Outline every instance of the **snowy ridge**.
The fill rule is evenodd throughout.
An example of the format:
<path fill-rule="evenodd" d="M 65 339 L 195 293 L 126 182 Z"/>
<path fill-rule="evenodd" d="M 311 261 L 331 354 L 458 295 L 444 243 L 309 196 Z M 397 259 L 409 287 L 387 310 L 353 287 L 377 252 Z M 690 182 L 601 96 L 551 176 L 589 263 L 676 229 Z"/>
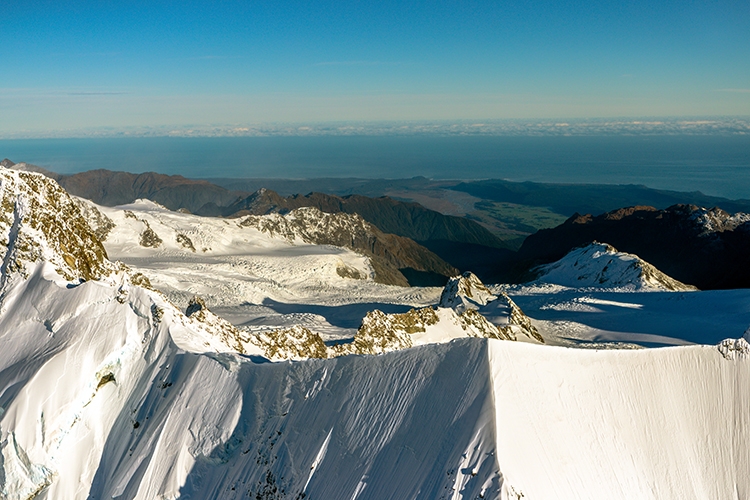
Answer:
<path fill-rule="evenodd" d="M 515 341 L 520 337 L 535 342 L 544 343 L 544 339 L 519 307 L 502 291 L 495 295 L 472 273 L 466 272 L 463 276 L 451 279 L 444 289 L 438 307 L 413 308 L 407 312 L 387 314 L 377 309 L 367 313 L 353 338 L 327 346 L 319 334 L 299 325 L 250 337 L 270 360 L 316 358 L 328 358 L 351 354 L 381 354 L 425 344 L 442 343 L 461 338 L 473 337 Z M 492 323 L 477 310 L 480 304 L 485 306 L 494 301 L 487 311 L 492 317 Z M 455 308 L 447 307 L 448 304 L 455 304 Z"/>
<path fill-rule="evenodd" d="M 26 280 L 18 281 L 6 296 L 23 305 L 45 296 L 51 305 L 43 321 L 32 307 L 14 307 L 0 317 L 2 408 L 3 496 L 9 499 L 23 499 L 43 490 L 48 498 L 203 498 L 207 499 L 292 498 L 402 498 L 527 498 L 730 498 L 750 492 L 746 466 L 750 461 L 749 407 L 746 391 L 736 390 L 750 382 L 750 357 L 726 358 L 718 348 L 702 346 L 638 351 L 586 351 L 471 338 L 372 356 L 351 356 L 294 363 L 256 363 L 233 353 L 211 354 L 197 349 L 197 334 L 183 324 L 180 313 L 149 291 L 132 286 L 125 302 L 119 302 L 117 287 L 92 280 L 69 290 L 45 279 L 42 265 Z M 153 315 L 153 305 L 164 308 L 161 315 Z"/>
<path fill-rule="evenodd" d="M 379 310 L 368 312 L 354 337 L 346 341 L 327 346 L 320 335 L 303 326 L 299 325 L 266 333 L 246 335 L 244 342 L 250 342 L 261 350 L 262 355 L 273 361 L 290 360 L 299 360 L 313 358 L 332 358 L 351 354 L 364 355 L 381 354 L 427 344 L 443 343 L 460 338 L 490 338 L 502 340 L 517 340 L 517 336 L 526 332 L 518 325 L 495 326 L 475 310 L 468 310 L 458 314 L 451 309 L 426 307 L 412 310 L 405 313 L 386 314 Z"/>
<path fill-rule="evenodd" d="M 693 286 L 684 284 L 668 276 L 635 255 L 616 251 L 614 247 L 605 243 L 594 242 L 586 246 L 574 249 L 559 261 L 536 268 L 538 282 L 549 283 L 578 288 L 588 287 L 609 288 L 623 288 L 646 291 L 654 290 L 684 291 L 697 290 Z"/>
<path fill-rule="evenodd" d="M 701 229 L 700 234 L 707 235 L 718 232 L 728 231 L 732 231 L 742 224 L 750 221 L 750 214 L 742 213 L 730 214 L 719 208 L 715 207 L 709 209 L 692 205 L 687 205 L 683 208 L 690 213 L 689 219 L 693 222 Z"/>

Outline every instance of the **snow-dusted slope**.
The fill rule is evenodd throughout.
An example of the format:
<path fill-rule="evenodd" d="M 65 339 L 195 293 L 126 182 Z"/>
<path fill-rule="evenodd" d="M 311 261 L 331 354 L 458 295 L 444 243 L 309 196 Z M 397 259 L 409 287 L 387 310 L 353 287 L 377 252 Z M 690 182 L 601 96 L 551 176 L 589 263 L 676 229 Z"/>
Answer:
<path fill-rule="evenodd" d="M 498 290 L 494 293 L 474 274 L 467 271 L 461 275 L 450 279 L 444 288 L 440 298 L 439 307 L 452 309 L 461 315 L 471 311 L 481 311 L 481 315 L 474 316 L 489 317 L 491 322 L 504 332 L 504 336 L 515 341 L 521 334 L 531 340 L 543 343 L 544 340 L 528 317 L 503 290 Z M 502 336 L 489 336 L 489 338 L 505 338 Z"/>
<path fill-rule="evenodd" d="M 441 295 L 439 305 L 442 307 L 451 308 L 457 311 L 461 312 L 468 309 L 477 309 L 498 298 L 481 282 L 477 276 L 470 272 L 466 272 L 462 275 L 451 278 L 446 285 Z"/>
<path fill-rule="evenodd" d="M 668 276 L 635 255 L 619 252 L 611 245 L 595 242 L 583 247 L 574 249 L 559 261 L 536 268 L 537 281 L 572 287 L 625 288 L 637 290 L 671 290 L 680 291 L 697 290 L 693 286 L 684 284 Z"/>

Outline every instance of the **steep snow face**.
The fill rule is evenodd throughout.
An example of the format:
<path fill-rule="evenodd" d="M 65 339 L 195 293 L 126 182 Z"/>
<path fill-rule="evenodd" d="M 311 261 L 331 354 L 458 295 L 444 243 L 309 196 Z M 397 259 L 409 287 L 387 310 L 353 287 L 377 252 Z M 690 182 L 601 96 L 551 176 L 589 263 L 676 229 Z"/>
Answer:
<path fill-rule="evenodd" d="M 574 249 L 557 262 L 536 268 L 538 282 L 551 283 L 576 288 L 594 287 L 601 288 L 623 288 L 642 291 L 654 291 L 658 290 L 683 291 L 697 290 L 693 286 L 684 284 L 668 276 L 635 255 L 619 252 L 613 246 L 603 243 L 594 242 L 584 247 Z"/>
<path fill-rule="evenodd" d="M 372 356 L 354 356 L 273 364 L 231 353 L 211 353 L 205 337 L 183 316 L 153 292 L 132 286 L 124 301 L 116 286 L 92 280 L 71 289 L 44 278 L 42 266 L 8 290 L 0 319 L 0 356 L 2 456 L 0 490 L 7 499 L 25 499 L 40 491 L 47 498 L 192 498 L 213 499 L 270 498 L 447 498 L 539 499 L 554 498 L 743 498 L 750 493 L 750 480 L 745 472 L 750 462 L 750 401 L 744 389 L 750 381 L 750 360 L 745 343 L 632 351 L 587 351 L 482 339 L 465 339 Z"/>
<path fill-rule="evenodd" d="M 750 380 L 750 358 L 740 355 L 727 359 L 716 346 L 701 346 L 638 350 L 593 351 L 496 342 L 490 342 L 490 354 L 496 410 L 497 456 L 508 498 L 672 499 L 745 498 L 750 494 L 750 427 L 750 395 L 746 389 Z"/>
<path fill-rule="evenodd" d="M 502 479 L 496 468 L 491 388 L 485 343 L 447 346 L 433 350 L 407 350 L 384 357 L 346 356 L 334 360 L 268 364 L 261 358 L 234 354 L 205 323 L 212 316 L 196 301 L 187 318 L 155 292 L 129 284 L 124 273 L 70 287 L 48 277 L 56 270 L 43 262 L 31 267 L 29 278 L 12 280 L 3 297 L 0 332 L 0 493 L 9 500 L 36 498 L 182 498 L 230 499 L 251 498 L 395 498 L 404 493 L 416 498 L 457 498 L 459 494 L 498 496 Z M 433 411 L 436 394 L 441 397 L 440 412 Z M 440 447 L 425 438 L 441 435 Z"/>
<path fill-rule="evenodd" d="M 222 343 L 209 323 L 198 324 L 181 314 L 158 293 L 133 285 L 125 272 L 113 274 L 103 281 L 89 281 L 76 285 L 62 281 L 53 265 L 43 262 L 27 266 L 28 277 L 13 276 L 4 290 L 0 319 L 0 493 L 6 499 L 27 499 L 44 490 L 48 498 L 86 498 L 99 470 L 115 456 L 103 454 L 109 443 L 115 442 L 132 461 L 111 475 L 112 491 L 138 491 L 145 484 L 154 473 L 161 488 L 177 489 L 186 474 L 180 469 L 194 461 L 198 450 L 207 449 L 228 436 L 223 426 L 233 426 L 238 416 L 235 407 L 213 407 L 209 401 L 197 401 L 194 394 L 181 392 L 187 389 L 197 391 L 213 373 L 226 371 L 206 356 L 196 356 L 187 361 L 190 371 L 184 368 L 186 348 L 194 352 L 229 352 L 232 348 Z M 152 410 L 153 402 L 165 397 L 181 407 L 191 406 L 190 416 L 175 435 Z M 146 456 L 161 448 L 163 463 L 144 461 L 144 455 L 126 449 L 129 441 L 150 419 L 153 423 Z M 212 380 L 211 390 L 231 394 L 237 389 L 220 378 Z M 215 427 L 199 429 L 196 424 L 207 417 Z M 178 467 L 173 477 L 166 477 L 163 469 Z M 176 383 L 178 393 L 169 390 Z M 144 467 L 133 475 L 139 463 Z"/>

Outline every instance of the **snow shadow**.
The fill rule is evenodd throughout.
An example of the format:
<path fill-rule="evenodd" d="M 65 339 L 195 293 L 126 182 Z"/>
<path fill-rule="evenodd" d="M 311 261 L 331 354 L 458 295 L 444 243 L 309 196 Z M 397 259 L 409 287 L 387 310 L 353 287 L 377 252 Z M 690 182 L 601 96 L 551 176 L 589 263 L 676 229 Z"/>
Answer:
<path fill-rule="evenodd" d="M 533 319 L 576 322 L 603 332 L 589 340 L 602 341 L 626 341 L 649 347 L 696 343 L 701 344 L 715 344 L 726 338 L 740 338 L 750 323 L 750 290 L 703 291 L 697 292 L 616 292 L 577 290 L 572 290 L 548 295 L 520 295 L 512 298 Z"/>
<path fill-rule="evenodd" d="M 324 317 L 331 325 L 342 328 L 357 329 L 368 312 L 378 309 L 385 313 L 401 313 L 409 311 L 413 307 L 406 305 L 373 302 L 338 305 L 332 306 L 308 304 L 290 303 L 277 302 L 267 297 L 261 304 L 279 314 L 306 313 L 316 314 Z"/>

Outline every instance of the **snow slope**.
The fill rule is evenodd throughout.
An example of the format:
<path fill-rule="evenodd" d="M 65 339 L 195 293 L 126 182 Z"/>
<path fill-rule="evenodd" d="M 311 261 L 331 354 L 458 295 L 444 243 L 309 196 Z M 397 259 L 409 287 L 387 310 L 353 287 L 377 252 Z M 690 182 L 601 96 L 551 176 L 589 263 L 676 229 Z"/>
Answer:
<path fill-rule="evenodd" d="M 291 234 L 272 234 L 241 224 L 242 220 L 202 217 L 167 210 L 150 201 L 141 200 L 133 204 L 116 208 L 98 207 L 82 200 L 90 212 L 88 219 L 99 227 L 111 226 L 103 242 L 109 256 L 147 274 L 155 288 L 164 292 L 171 301 L 184 308 L 195 294 L 204 298 L 209 307 L 233 323 L 263 332 L 282 327 L 300 325 L 314 329 L 328 338 L 352 337 L 367 311 L 378 308 L 393 312 L 403 312 L 412 307 L 421 307 L 436 302 L 440 289 L 387 286 L 374 282 L 368 258 L 341 247 L 309 244 Z M 155 246 L 142 246 L 141 235 L 149 229 L 155 234 L 160 242 Z M 94 210 L 106 219 L 98 225 Z M 335 318 L 329 318 L 335 306 Z"/>
<path fill-rule="evenodd" d="M 625 289 L 572 288 L 548 284 L 527 284 L 511 286 L 492 286 L 493 290 L 507 292 L 518 306 L 530 316 L 534 325 L 548 344 L 600 349 L 642 346 L 651 347 L 698 344 L 715 344 L 728 337 L 741 337 L 750 324 L 750 289 L 677 292 L 671 291 L 656 291 L 642 292 Z M 492 320 L 485 308 L 482 313 Z"/>
<path fill-rule="evenodd" d="M 472 337 L 373 355 L 351 355 L 327 359 L 270 363 L 249 343 L 241 343 L 245 355 L 231 345 L 241 333 L 193 300 L 187 317 L 136 273 L 85 250 L 96 230 L 83 223 L 67 195 L 39 179 L 8 176 L 0 170 L 6 225 L 0 226 L 7 239 L 0 293 L 0 496 L 4 499 L 290 499 L 313 498 L 357 500 L 390 498 L 441 499 L 493 498 L 498 499 L 733 499 L 750 497 L 750 347 L 744 339 L 706 345 L 634 350 L 578 349 Z M 637 296 L 644 308 L 668 297 L 674 313 L 696 310 L 699 298 L 710 311 L 722 296 L 693 292 L 593 292 L 580 306 L 638 310 Z M 532 286 L 516 294 L 517 301 L 554 300 L 573 303 L 573 295 L 535 295 Z M 463 314 L 488 314 L 502 302 L 496 299 Z M 731 309 L 749 301 L 736 293 L 722 295 Z M 49 197 L 73 218 L 50 217 Z M 459 313 L 440 307 L 433 314 L 451 319 Z M 648 319 L 658 328 L 666 323 L 662 311 Z M 579 314 L 609 316 L 588 309 Z M 563 289 L 562 294 L 581 294 L 580 290 Z M 216 230 L 217 240 L 232 236 Z"/>
<path fill-rule="evenodd" d="M 209 499 L 282 498 L 379 499 L 384 498 L 602 498 L 744 498 L 749 492 L 750 453 L 748 383 L 750 360 L 745 352 L 703 346 L 634 351 L 579 350 L 482 339 L 466 339 L 372 356 L 355 356 L 290 363 L 265 363 L 259 358 L 195 350 L 195 333 L 181 324 L 179 312 L 167 309 L 157 323 L 152 313 L 153 292 L 131 288 L 127 302 L 120 304 L 116 287 L 92 281 L 70 289 L 44 279 L 45 265 L 9 292 L 21 304 L 39 304 L 35 307 L 12 306 L 2 317 L 2 414 L 0 428 L 3 432 L 1 489 L 6 499 L 25 498 L 40 490 L 49 498 L 194 498 Z"/>
<path fill-rule="evenodd" d="M 655 290 L 669 290 L 680 291 L 697 290 L 693 286 L 684 284 L 668 276 L 633 254 L 618 252 L 613 246 L 603 243 L 594 242 L 586 246 L 572 250 L 559 261 L 536 268 L 538 282 L 557 284 L 577 288 L 589 287 L 608 288 L 627 288 L 640 291 Z"/>

